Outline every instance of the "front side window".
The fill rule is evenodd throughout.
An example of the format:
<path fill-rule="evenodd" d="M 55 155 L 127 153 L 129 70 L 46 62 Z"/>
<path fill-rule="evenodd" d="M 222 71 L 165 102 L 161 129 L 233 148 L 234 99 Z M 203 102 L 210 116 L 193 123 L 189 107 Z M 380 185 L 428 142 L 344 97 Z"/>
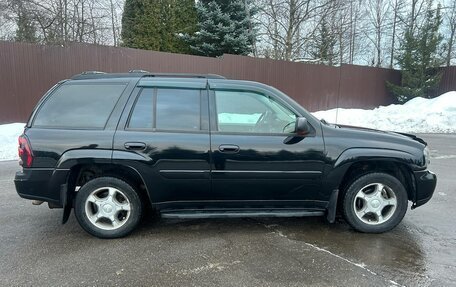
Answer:
<path fill-rule="evenodd" d="M 270 97 L 257 93 L 245 91 L 215 91 L 218 131 L 225 132 L 267 133 L 290 133 L 294 131 L 296 116 L 292 111 L 280 104 Z"/>
<path fill-rule="evenodd" d="M 154 128 L 160 130 L 187 130 L 196 131 L 201 129 L 201 94 L 200 90 L 186 89 L 180 89 L 163 88 L 159 89 L 144 89 L 137 100 L 129 121 L 128 127 L 135 129 L 150 129 Z"/>
<path fill-rule="evenodd" d="M 125 88 L 125 84 L 65 84 L 60 87 L 43 103 L 34 120 L 34 127 L 69 128 L 104 128 L 111 113 L 120 96 Z"/>

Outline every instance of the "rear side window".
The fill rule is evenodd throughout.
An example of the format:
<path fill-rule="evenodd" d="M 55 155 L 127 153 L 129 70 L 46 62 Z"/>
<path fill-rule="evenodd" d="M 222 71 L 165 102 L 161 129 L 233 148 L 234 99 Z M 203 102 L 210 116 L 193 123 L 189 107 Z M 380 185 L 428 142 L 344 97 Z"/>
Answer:
<path fill-rule="evenodd" d="M 33 126 L 37 127 L 66 128 L 91 128 L 100 129 L 104 127 L 112 111 L 120 96 L 125 88 L 126 84 L 66 84 L 57 89 L 43 104 L 35 118 Z"/>
<path fill-rule="evenodd" d="M 134 129 L 150 129 L 155 128 L 159 130 L 188 130 L 197 131 L 202 129 L 201 124 L 201 90 L 184 89 L 160 88 L 162 89 L 144 89 L 137 100 L 129 121 L 128 127 Z"/>
<path fill-rule="evenodd" d="M 200 130 L 200 90 L 168 89 L 157 89 L 156 126 L 157 129 L 172 130 Z"/>

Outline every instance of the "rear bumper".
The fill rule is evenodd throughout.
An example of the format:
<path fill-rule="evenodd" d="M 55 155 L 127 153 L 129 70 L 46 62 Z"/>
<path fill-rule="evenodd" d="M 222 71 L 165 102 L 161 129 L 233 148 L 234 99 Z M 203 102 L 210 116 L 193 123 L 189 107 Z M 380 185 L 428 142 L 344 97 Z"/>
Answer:
<path fill-rule="evenodd" d="M 416 199 L 413 205 L 412 204 L 412 209 L 422 205 L 428 202 L 432 197 L 435 190 L 436 185 L 437 181 L 437 178 L 435 174 L 428 170 L 422 171 L 416 171 L 414 172 L 416 187 Z"/>
<path fill-rule="evenodd" d="M 58 206 L 63 206 L 61 198 L 61 186 L 66 183 L 69 170 L 57 169 L 33 169 L 31 168 L 16 172 L 14 181 L 17 193 L 21 198 L 36 200 L 40 200 L 52 203 Z"/>

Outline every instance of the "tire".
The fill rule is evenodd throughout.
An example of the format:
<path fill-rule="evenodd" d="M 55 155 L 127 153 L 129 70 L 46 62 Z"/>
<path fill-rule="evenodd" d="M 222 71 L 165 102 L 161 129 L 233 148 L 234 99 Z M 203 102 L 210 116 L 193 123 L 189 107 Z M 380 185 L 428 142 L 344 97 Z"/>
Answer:
<path fill-rule="evenodd" d="M 352 228 L 360 232 L 369 233 L 382 233 L 390 230 L 397 226 L 402 220 L 407 210 L 408 204 L 408 195 L 403 185 L 397 178 L 385 173 L 370 173 L 360 177 L 348 186 L 345 193 L 342 206 L 344 218 Z"/>
<path fill-rule="evenodd" d="M 140 221 L 143 210 L 143 206 L 140 198 L 136 191 L 127 183 L 117 178 L 111 177 L 99 177 L 88 182 L 80 188 L 76 195 L 74 210 L 76 218 L 82 228 L 91 235 L 101 238 L 118 238 L 123 237 L 129 234 L 136 228 Z"/>

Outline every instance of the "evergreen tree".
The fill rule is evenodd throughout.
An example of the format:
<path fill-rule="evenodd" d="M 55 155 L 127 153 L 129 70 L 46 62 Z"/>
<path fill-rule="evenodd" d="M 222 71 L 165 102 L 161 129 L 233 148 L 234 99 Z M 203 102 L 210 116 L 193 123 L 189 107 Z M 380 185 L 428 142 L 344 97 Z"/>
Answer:
<path fill-rule="evenodd" d="M 197 18 L 194 0 L 126 0 L 122 17 L 122 35 L 123 46 L 127 47 L 152 50 L 179 53 L 190 53 L 189 45 L 181 39 L 181 35 L 194 32 L 196 30 Z"/>
<path fill-rule="evenodd" d="M 191 45 L 191 49 L 195 54 L 214 57 L 223 55 L 225 53 L 231 54 L 246 55 L 252 52 L 256 33 L 255 26 L 251 17 L 256 11 L 249 6 L 246 0 L 234 0 L 230 1 L 216 0 L 202 0 L 197 3 L 198 25 L 198 31 L 192 34 L 188 34 L 184 36 L 185 41 Z"/>
<path fill-rule="evenodd" d="M 425 18 L 422 27 L 417 27 L 409 26 L 405 32 L 403 41 L 400 49 L 401 53 L 396 58 L 401 70 L 401 85 L 397 86 L 387 81 L 387 86 L 396 98 L 398 102 L 404 102 L 415 97 L 429 97 L 437 87 L 441 78 L 440 67 L 443 63 L 439 53 L 439 47 L 442 37 L 439 33 L 439 27 L 441 23 L 440 4 L 435 10 L 432 6 L 432 0 L 427 3 Z"/>
<path fill-rule="evenodd" d="M 314 50 L 315 51 L 311 52 L 312 58 L 316 60 L 316 62 L 328 65 L 333 65 L 335 61 L 337 54 L 334 50 L 337 40 L 333 33 L 332 34 L 330 30 L 326 21 L 323 19 L 322 23 L 319 25 L 318 32 L 314 40 Z"/>
<path fill-rule="evenodd" d="M 18 2 L 17 11 L 17 19 L 16 23 L 17 27 L 15 38 L 15 41 L 22 42 L 30 42 L 32 43 L 37 41 L 36 30 L 33 20 L 30 13 L 27 13 L 26 9 L 23 7 L 22 2 Z"/>

